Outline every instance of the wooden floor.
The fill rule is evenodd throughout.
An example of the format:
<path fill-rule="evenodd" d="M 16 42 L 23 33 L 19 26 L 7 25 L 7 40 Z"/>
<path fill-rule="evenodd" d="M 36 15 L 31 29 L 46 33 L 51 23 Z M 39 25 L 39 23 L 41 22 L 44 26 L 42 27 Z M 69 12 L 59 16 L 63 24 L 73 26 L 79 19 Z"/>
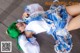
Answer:
<path fill-rule="evenodd" d="M 8 35 L 5 34 L 7 33 L 5 33 L 8 26 L 13 22 L 20 18 L 21 18 L 22 14 L 24 11 L 24 9 L 27 4 L 38 3 L 43 6 L 43 7 L 45 10 L 49 9 L 49 6 L 45 5 L 45 2 L 48 1 L 46 2 L 51 1 L 53 0 L 0 0 L 0 44 L 2 40 L 3 41 L 12 41 L 12 52 L 10 53 L 20 53 L 22 52 L 18 50 L 16 46 L 16 42 L 13 38 L 12 40 Z M 50 36 L 45 33 L 40 33 L 42 34 L 38 34 L 37 37 L 37 41 L 39 42 L 41 51 L 40 53 L 55 53 L 54 48 L 54 43 L 55 45 L 54 40 L 52 37 L 53 36 Z M 80 29 L 78 30 L 72 31 L 70 32 L 72 35 L 73 42 L 74 46 L 73 44 L 73 48 L 71 52 L 72 53 L 80 53 Z M 1 43 L 0 46 L 1 47 Z M 1 51 L 1 48 L 0 49 Z M 3 52 L 0 52 L 1 53 Z"/>

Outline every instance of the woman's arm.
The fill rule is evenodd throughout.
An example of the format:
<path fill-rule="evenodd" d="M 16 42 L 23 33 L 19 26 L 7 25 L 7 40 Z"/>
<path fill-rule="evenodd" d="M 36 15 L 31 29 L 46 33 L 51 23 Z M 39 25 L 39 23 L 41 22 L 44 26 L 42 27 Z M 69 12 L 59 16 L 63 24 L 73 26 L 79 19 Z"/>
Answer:
<path fill-rule="evenodd" d="M 26 31 L 25 33 L 26 37 L 27 37 L 31 38 L 34 33 L 30 31 Z"/>

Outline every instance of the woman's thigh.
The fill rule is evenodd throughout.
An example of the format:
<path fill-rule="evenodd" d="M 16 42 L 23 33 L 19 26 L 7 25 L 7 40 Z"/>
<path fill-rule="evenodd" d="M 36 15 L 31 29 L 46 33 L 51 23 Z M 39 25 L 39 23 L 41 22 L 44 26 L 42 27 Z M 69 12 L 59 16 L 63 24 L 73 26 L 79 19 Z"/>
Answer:
<path fill-rule="evenodd" d="M 68 13 L 72 16 L 74 16 L 80 14 L 80 4 L 75 5 L 67 6 L 66 5 L 66 9 Z"/>
<path fill-rule="evenodd" d="M 67 27 L 68 32 L 69 31 L 73 30 L 78 29 L 80 28 L 80 15 L 79 15 L 75 17 L 69 22 L 69 23 Z"/>

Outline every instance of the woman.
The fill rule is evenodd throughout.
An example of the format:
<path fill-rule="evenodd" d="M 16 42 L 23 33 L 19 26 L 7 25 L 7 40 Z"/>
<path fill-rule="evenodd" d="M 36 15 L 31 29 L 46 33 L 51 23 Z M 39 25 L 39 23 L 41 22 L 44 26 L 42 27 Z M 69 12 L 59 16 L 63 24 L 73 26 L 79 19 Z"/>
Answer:
<path fill-rule="evenodd" d="M 75 16 L 79 14 L 80 12 L 79 8 L 80 10 L 80 5 L 67 6 L 66 8 L 63 6 L 57 6 L 53 5 L 49 10 L 45 12 L 43 10 L 39 11 L 41 12 L 37 11 L 38 12 L 34 11 L 30 12 L 29 8 L 27 8 L 27 9 L 23 15 L 23 16 L 25 23 L 22 22 L 22 24 L 24 25 L 20 26 L 21 23 L 20 22 L 16 24 L 16 26 L 18 29 L 19 30 L 22 32 L 24 32 L 24 30 L 27 37 L 31 37 L 33 33 L 34 34 L 37 34 L 43 32 L 48 32 L 46 33 L 51 34 L 56 41 L 56 46 L 55 44 L 54 48 L 57 53 L 69 53 L 71 51 L 72 47 L 72 42 L 71 38 L 72 38 L 70 34 L 67 32 L 75 29 L 78 29 L 80 26 L 78 25 L 80 24 L 79 19 L 80 16 L 78 16 L 74 18 L 71 20 L 70 19 L 70 15 L 73 16 Z M 73 28 L 74 23 L 75 25 Z M 74 9 L 77 8 L 76 10 Z M 76 24 L 77 22 L 78 24 Z M 35 12 L 37 13 L 34 13 Z M 29 18 L 26 18 L 27 17 Z M 28 24 L 25 24 L 26 23 Z"/>
<path fill-rule="evenodd" d="M 55 6 L 53 6 L 50 8 L 51 11 L 57 11 L 55 16 L 57 16 L 58 18 L 63 18 L 62 21 L 61 21 L 57 19 L 57 21 L 55 21 L 55 19 L 53 19 L 53 17 L 51 17 L 52 15 L 50 13 L 52 13 L 50 11 L 47 11 L 49 13 L 47 14 L 48 17 L 47 17 L 49 20 L 45 21 L 48 22 L 49 20 L 53 20 L 49 22 L 52 22 L 53 21 L 54 23 L 51 24 L 54 27 L 55 26 L 56 29 L 55 29 L 55 32 L 48 32 L 48 33 L 51 33 L 51 35 L 53 35 L 54 39 L 58 40 L 58 41 L 56 41 L 57 42 L 54 48 L 57 53 L 60 53 L 60 52 L 62 53 L 63 51 L 64 53 L 69 53 L 72 47 L 72 40 L 71 40 L 71 35 L 68 32 L 68 31 L 74 30 L 80 28 L 80 25 L 79 24 L 80 24 L 79 18 L 80 19 L 80 15 L 79 14 L 80 14 L 80 10 L 79 10 L 80 9 L 80 4 L 77 4 L 77 5 L 67 6 L 65 8 L 63 6 L 61 7 L 62 8 L 62 10 L 61 9 L 57 9 L 57 8 L 60 8 L 60 7 L 55 7 Z M 37 25 L 37 24 L 34 24 L 34 23 L 36 23 L 35 21 L 33 24 L 29 23 L 29 25 L 28 24 L 29 28 L 27 27 L 28 30 L 33 30 L 33 32 L 37 32 L 37 30 L 36 29 L 34 29 L 35 27 L 38 28 L 35 26 L 34 25 Z M 25 13 L 23 14 L 23 18 L 28 16 L 29 13 L 25 11 Z M 43 31 L 48 31 L 48 29 L 51 29 L 50 28 L 46 26 L 44 27 L 44 26 L 41 26 L 45 29 L 47 28 L 47 30 L 43 30 Z M 55 36 L 54 35 L 62 35 L 61 37 Z M 73 16 L 76 16 L 74 18 L 71 18 L 71 16 L 73 17 Z M 66 36 L 64 36 L 64 39 L 62 38 L 63 37 L 63 35 L 66 35 Z M 66 44 L 66 41 L 68 41 L 68 44 Z M 65 46 L 63 46 L 63 48 L 60 46 L 65 45 Z M 40 25 L 40 22 L 37 23 Z M 46 25 L 46 24 L 43 24 L 43 22 L 42 23 L 43 25 Z M 59 10 L 61 10 L 60 12 L 58 12 Z M 29 25 L 31 25 L 31 29 Z M 65 37 L 68 37 L 68 38 L 65 38 Z M 66 40 L 66 41 L 63 41 L 63 40 Z M 55 10 L 56 8 L 57 10 Z M 62 13 L 61 11 L 63 11 Z M 33 26 L 34 28 L 32 28 Z M 38 29 L 41 32 L 42 30 L 41 31 Z M 68 30 L 66 31 L 66 29 Z M 59 42 L 61 43 L 59 44 Z M 75 9 L 77 9 L 75 10 Z M 66 21 L 66 20 L 68 20 Z M 38 32 L 38 33 L 40 33 Z M 52 34 L 52 33 L 54 33 Z M 69 34 L 67 35 L 67 34 Z M 69 39 L 67 40 L 67 39 Z M 44 11 L 43 11 L 44 12 Z M 53 12 L 54 13 L 54 12 Z M 44 14 L 44 13 L 43 13 Z M 50 15 L 49 14 L 50 14 Z M 45 16 L 45 15 L 44 16 Z M 62 16 L 62 17 L 61 17 Z M 60 22 L 59 21 L 60 21 Z M 59 23 L 58 22 L 59 22 Z M 49 24 L 49 23 L 48 23 Z M 34 24 L 34 25 L 33 25 Z M 65 25 L 66 25 L 66 26 Z M 74 26 L 74 27 L 73 27 Z M 30 28 L 30 29 L 29 29 Z M 41 29 L 41 28 L 40 28 Z M 65 29 L 64 29 L 65 28 Z M 61 34 L 60 34 L 61 33 Z M 59 39 L 59 40 L 58 39 Z"/>

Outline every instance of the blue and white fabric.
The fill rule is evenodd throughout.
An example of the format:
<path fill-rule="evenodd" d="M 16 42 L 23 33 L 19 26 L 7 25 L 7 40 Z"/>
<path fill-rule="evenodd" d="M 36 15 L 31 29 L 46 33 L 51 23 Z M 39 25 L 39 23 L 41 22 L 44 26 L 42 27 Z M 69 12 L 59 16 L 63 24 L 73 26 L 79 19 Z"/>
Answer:
<path fill-rule="evenodd" d="M 27 18 L 24 20 L 27 24 L 27 25 L 32 22 L 35 21 L 45 21 L 48 26 L 49 26 L 49 30 L 46 29 L 46 31 L 47 33 L 52 35 L 56 42 L 54 43 L 56 43 L 54 47 L 54 49 L 56 52 L 57 53 L 70 53 L 71 50 L 73 45 L 72 41 L 72 37 L 70 33 L 66 30 L 66 28 L 68 24 L 68 20 L 70 19 L 69 15 L 66 10 L 64 6 L 63 5 L 55 6 L 57 5 L 52 5 L 49 10 L 46 11 L 42 13 L 38 13 L 38 14 L 34 16 L 33 14 L 33 16 L 29 16 L 29 18 Z M 54 26 L 52 26 L 50 25 L 54 24 Z M 40 26 L 41 26 L 41 25 L 40 24 Z M 35 30 L 36 30 L 36 29 L 35 28 Z M 33 31 L 33 30 L 32 29 L 32 31 Z"/>

